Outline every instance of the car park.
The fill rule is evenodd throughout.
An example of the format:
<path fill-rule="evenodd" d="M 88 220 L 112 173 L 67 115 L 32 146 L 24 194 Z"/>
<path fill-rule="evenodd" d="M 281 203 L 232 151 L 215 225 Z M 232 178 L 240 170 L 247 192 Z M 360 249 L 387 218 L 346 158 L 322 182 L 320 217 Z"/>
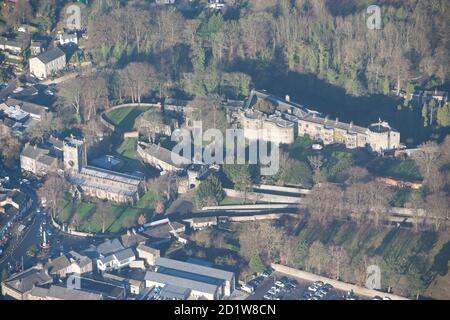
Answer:
<path fill-rule="evenodd" d="M 273 296 L 272 296 L 268 294 L 267 294 L 263 296 L 263 299 L 268 300 L 273 300 Z"/>
<path fill-rule="evenodd" d="M 285 284 L 284 283 L 280 281 L 276 281 L 275 283 L 275 287 L 276 286 L 280 288 L 284 288 L 285 286 Z"/>

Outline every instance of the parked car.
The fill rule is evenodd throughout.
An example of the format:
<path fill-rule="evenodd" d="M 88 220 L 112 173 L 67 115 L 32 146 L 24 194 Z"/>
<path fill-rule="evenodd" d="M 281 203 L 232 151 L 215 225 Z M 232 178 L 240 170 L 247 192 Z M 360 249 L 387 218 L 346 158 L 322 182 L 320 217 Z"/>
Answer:
<path fill-rule="evenodd" d="M 331 284 L 327 283 L 325 283 L 322 287 L 323 289 L 328 290 L 332 289 L 333 287 Z"/>
<path fill-rule="evenodd" d="M 316 282 L 312 283 L 318 287 L 321 287 L 325 284 L 321 281 L 314 281 Z"/>
<path fill-rule="evenodd" d="M 318 297 L 322 298 L 326 296 L 327 295 L 327 291 L 320 289 L 317 291 L 316 291 L 315 295 Z"/>
<path fill-rule="evenodd" d="M 268 269 L 265 269 L 261 275 L 266 278 L 268 277 L 273 273 L 274 269 L 270 268 L 266 268 Z"/>
<path fill-rule="evenodd" d="M 306 291 L 303 295 L 304 300 L 305 299 L 308 299 L 312 297 L 313 295 L 310 291 Z"/>
<path fill-rule="evenodd" d="M 312 286 L 311 284 L 308 288 L 308 290 L 312 292 L 316 292 L 318 289 L 318 287 L 313 284 Z"/>
<path fill-rule="evenodd" d="M 275 286 L 282 288 L 286 287 L 285 286 L 285 284 L 284 283 L 280 281 L 276 281 L 275 284 Z"/>
<path fill-rule="evenodd" d="M 273 296 L 272 296 L 268 294 L 267 294 L 263 296 L 263 299 L 268 300 L 273 300 Z"/>
<path fill-rule="evenodd" d="M 248 283 L 246 284 L 245 284 L 241 286 L 241 290 L 251 294 L 254 292 L 254 287 Z"/>

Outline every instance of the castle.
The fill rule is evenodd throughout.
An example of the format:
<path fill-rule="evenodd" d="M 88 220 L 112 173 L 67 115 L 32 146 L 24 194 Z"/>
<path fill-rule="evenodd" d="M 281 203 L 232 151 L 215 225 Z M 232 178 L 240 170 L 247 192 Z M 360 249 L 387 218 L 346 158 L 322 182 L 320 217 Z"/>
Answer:
<path fill-rule="evenodd" d="M 348 149 L 367 147 L 374 152 L 381 153 L 388 150 L 398 149 L 400 145 L 400 133 L 381 120 L 366 127 L 357 126 L 352 123 L 345 123 L 338 120 L 332 120 L 316 111 L 311 110 L 301 105 L 291 102 L 287 95 L 285 101 L 263 91 L 252 90 L 250 96 L 239 113 L 240 124 L 244 131 L 245 137 L 250 140 L 265 140 L 280 144 L 292 144 L 298 136 L 308 135 L 311 139 L 322 142 L 326 145 L 336 143 L 344 144 Z"/>

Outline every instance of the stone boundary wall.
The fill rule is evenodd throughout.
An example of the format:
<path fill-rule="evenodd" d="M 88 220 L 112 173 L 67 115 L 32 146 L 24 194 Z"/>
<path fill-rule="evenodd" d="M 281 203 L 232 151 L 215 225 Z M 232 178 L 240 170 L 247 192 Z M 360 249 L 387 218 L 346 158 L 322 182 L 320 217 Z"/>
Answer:
<path fill-rule="evenodd" d="M 253 185 L 254 188 L 257 188 L 263 190 L 276 191 L 292 193 L 307 194 L 310 192 L 310 189 L 299 188 L 293 187 L 278 186 L 272 185 L 268 185 L 262 184 L 260 185 Z"/>
<path fill-rule="evenodd" d="M 122 108 L 129 107 L 134 107 L 153 108 L 162 108 L 162 104 L 160 103 L 127 103 L 123 104 L 117 105 L 106 110 L 102 113 L 100 117 L 100 122 L 101 120 L 102 124 L 109 128 L 110 130 L 114 131 L 116 130 L 116 126 L 107 119 L 106 113 L 115 110 Z"/>
<path fill-rule="evenodd" d="M 240 205 L 230 205 L 214 206 L 210 206 L 202 207 L 202 211 L 209 210 L 256 210 L 261 209 L 259 210 L 274 209 L 293 208 L 297 208 L 298 206 L 297 205 L 283 204 L 244 204 Z"/>
<path fill-rule="evenodd" d="M 275 220 L 287 215 L 296 216 L 298 216 L 294 214 L 290 214 L 286 213 L 287 214 L 266 214 L 262 215 L 244 216 L 229 216 L 231 217 L 224 216 L 220 216 L 217 218 L 222 219 L 226 219 L 227 221 L 238 222 L 252 221 L 265 220 Z"/>
<path fill-rule="evenodd" d="M 331 284 L 334 288 L 348 292 L 353 290 L 356 295 L 360 295 L 366 297 L 373 297 L 377 296 L 389 298 L 393 300 L 410 300 L 404 297 L 375 290 L 370 289 L 351 284 L 321 276 L 315 275 L 315 274 L 292 268 L 278 264 L 271 264 L 272 268 L 276 271 L 284 274 L 304 280 L 313 282 L 316 281 L 322 281 Z"/>
<path fill-rule="evenodd" d="M 61 232 L 65 233 L 66 234 L 80 237 L 84 237 L 84 238 L 93 236 L 93 234 L 82 232 L 70 230 L 64 230 L 61 225 L 59 225 L 51 216 L 51 222 L 53 226 Z"/>
<path fill-rule="evenodd" d="M 227 196 L 232 197 L 243 198 L 246 196 L 247 199 L 251 201 L 259 201 L 281 203 L 301 203 L 303 198 L 297 197 L 285 196 L 268 194 L 255 192 L 247 192 L 245 195 L 245 192 L 239 191 L 233 189 L 229 189 L 223 188 Z"/>

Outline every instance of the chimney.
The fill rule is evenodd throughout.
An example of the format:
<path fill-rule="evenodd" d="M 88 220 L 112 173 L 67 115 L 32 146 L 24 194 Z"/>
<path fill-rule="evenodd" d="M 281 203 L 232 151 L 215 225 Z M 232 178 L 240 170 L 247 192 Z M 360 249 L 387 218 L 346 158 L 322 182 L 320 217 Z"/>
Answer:
<path fill-rule="evenodd" d="M 326 115 L 324 119 L 324 123 L 327 123 L 328 119 L 328 115 Z"/>
<path fill-rule="evenodd" d="M 131 234 L 130 230 L 127 230 L 127 235 L 130 236 Z"/>
<path fill-rule="evenodd" d="M 136 235 L 136 231 L 135 228 L 132 228 L 132 232 L 135 236 Z"/>
<path fill-rule="evenodd" d="M 290 102 L 290 96 L 289 95 L 285 95 L 285 101 Z"/>
<path fill-rule="evenodd" d="M 353 125 L 353 121 L 351 121 L 349 125 L 349 129 L 352 129 Z"/>
<path fill-rule="evenodd" d="M 337 116 L 335 121 L 336 125 L 339 121 L 339 118 Z"/>

